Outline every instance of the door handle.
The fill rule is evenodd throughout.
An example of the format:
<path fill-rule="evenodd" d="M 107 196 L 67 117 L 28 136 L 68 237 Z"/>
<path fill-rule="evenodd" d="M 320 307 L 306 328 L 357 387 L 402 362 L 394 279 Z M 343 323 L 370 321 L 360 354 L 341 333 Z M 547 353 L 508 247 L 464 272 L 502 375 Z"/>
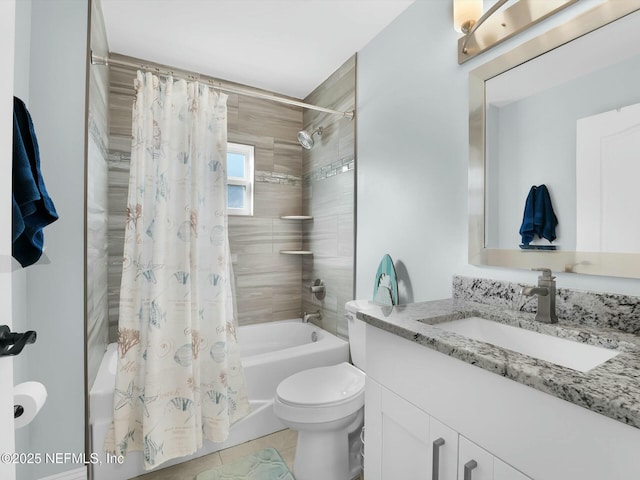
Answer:
<path fill-rule="evenodd" d="M 12 356 L 20 354 L 23 349 L 26 345 L 35 343 L 37 336 L 36 331 L 28 331 L 24 333 L 13 333 L 8 326 L 2 325 L 0 328 L 0 357 L 5 356 Z"/>

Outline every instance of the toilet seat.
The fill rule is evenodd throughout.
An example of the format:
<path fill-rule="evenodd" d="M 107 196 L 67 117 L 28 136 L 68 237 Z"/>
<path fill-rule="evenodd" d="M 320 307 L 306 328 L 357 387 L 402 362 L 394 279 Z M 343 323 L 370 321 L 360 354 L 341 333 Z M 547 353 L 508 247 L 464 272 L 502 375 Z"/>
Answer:
<path fill-rule="evenodd" d="M 274 402 L 274 410 L 279 418 L 292 422 L 311 424 L 318 424 L 337 421 L 353 415 L 364 406 L 364 396 L 365 374 L 351 364 L 345 362 L 334 366 L 314 368 L 297 373 L 282 381 L 277 387 Z"/>
<path fill-rule="evenodd" d="M 365 384 L 365 377 L 364 373 L 349 363 L 344 362 L 337 365 L 314 368 L 299 372 L 289 377 L 280 383 L 275 391 L 279 401 L 291 406 L 306 407 L 330 407 L 346 403 L 363 393 Z"/>

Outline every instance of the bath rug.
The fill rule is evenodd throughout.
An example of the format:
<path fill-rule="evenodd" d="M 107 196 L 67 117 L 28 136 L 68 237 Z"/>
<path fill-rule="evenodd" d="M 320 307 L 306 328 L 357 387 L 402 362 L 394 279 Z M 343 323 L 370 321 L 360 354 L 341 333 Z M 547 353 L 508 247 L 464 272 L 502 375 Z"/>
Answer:
<path fill-rule="evenodd" d="M 197 474 L 194 480 L 295 480 L 284 461 L 282 459 L 276 449 L 272 448 L 267 448 L 242 458 L 234 462 L 216 467 Z"/>

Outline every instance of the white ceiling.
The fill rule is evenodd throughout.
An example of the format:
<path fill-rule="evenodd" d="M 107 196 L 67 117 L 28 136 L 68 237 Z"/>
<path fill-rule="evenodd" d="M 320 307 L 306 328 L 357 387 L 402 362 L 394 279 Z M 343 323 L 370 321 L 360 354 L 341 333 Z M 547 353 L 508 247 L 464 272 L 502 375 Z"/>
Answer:
<path fill-rule="evenodd" d="M 351 56 L 362 48 L 415 0 L 102 0 L 102 4 L 110 51 L 272 91 L 298 98 L 304 98 Z"/>

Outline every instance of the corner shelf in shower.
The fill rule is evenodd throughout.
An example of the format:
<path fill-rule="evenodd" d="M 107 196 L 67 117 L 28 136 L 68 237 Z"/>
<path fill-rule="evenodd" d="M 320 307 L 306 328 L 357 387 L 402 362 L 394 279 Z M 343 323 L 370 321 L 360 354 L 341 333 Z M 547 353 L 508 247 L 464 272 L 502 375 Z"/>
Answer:
<path fill-rule="evenodd" d="M 305 250 L 281 250 L 280 253 L 287 255 L 313 255 L 313 252 Z M 313 219 L 313 216 L 299 215 L 288 215 L 284 216 L 280 216 L 280 219 L 285 220 L 308 220 Z"/>

